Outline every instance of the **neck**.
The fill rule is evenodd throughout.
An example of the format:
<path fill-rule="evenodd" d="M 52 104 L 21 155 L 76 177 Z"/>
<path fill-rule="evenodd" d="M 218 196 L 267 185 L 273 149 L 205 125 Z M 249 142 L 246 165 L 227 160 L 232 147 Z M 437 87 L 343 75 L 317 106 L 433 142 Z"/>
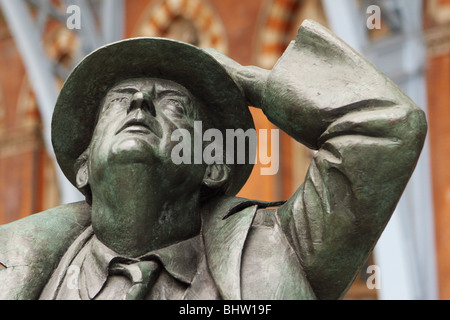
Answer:
<path fill-rule="evenodd" d="M 117 253 L 132 257 L 137 257 L 150 251 L 162 248 L 190 238 L 200 233 L 200 214 L 199 195 L 197 191 L 189 192 L 185 189 L 178 192 L 177 188 L 167 188 L 162 184 L 154 183 L 154 179 L 144 179 L 142 172 L 138 175 L 128 174 L 122 179 L 116 177 L 115 183 L 111 183 L 98 194 L 93 190 L 92 214 L 92 224 L 97 238 Z"/>

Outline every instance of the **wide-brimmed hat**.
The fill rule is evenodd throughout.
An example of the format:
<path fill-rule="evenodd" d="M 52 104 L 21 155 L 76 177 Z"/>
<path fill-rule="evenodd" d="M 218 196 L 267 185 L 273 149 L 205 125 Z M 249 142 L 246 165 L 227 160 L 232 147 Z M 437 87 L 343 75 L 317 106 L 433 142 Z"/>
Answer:
<path fill-rule="evenodd" d="M 69 181 L 76 186 L 76 175 L 74 164 L 79 157 L 89 146 L 96 125 L 97 117 L 101 103 L 108 90 L 121 81 L 133 78 L 159 78 L 173 81 L 185 87 L 198 99 L 202 100 L 207 115 L 211 117 L 215 126 L 225 135 L 225 129 L 254 129 L 253 120 L 245 99 L 234 82 L 222 66 L 211 55 L 197 47 L 182 42 L 160 38 L 134 38 L 120 41 L 101 47 L 84 58 L 71 73 L 65 82 L 58 97 L 52 119 L 52 141 L 58 164 Z M 252 162 L 247 158 L 245 164 L 229 164 L 231 171 L 230 184 L 225 194 L 233 195 L 237 194 L 249 177 L 253 167 Z"/>

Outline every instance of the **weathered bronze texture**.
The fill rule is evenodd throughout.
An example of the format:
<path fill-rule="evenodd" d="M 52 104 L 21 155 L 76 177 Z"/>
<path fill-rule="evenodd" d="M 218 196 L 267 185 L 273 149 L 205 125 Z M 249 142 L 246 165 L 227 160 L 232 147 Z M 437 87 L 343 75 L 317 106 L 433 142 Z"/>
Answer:
<path fill-rule="evenodd" d="M 368 257 L 389 220 L 414 169 L 424 143 L 427 127 L 424 113 L 391 80 L 325 28 L 311 21 L 305 21 L 291 44 L 272 70 L 242 66 L 212 49 L 204 50 L 176 41 L 152 38 L 129 39 L 103 47 L 86 57 L 68 78 L 60 94 L 53 117 L 52 138 L 59 165 L 69 180 L 86 195 L 86 201 L 61 206 L 0 227 L 0 299 L 339 299 L 344 295 Z M 245 164 L 215 163 L 174 164 L 170 155 L 176 143 L 170 138 L 175 130 L 186 130 L 195 143 L 194 121 L 202 121 L 205 128 L 248 130 L 254 128 L 248 105 L 262 109 L 271 122 L 301 143 L 316 151 L 304 182 L 287 202 L 270 203 L 235 197 L 253 169 L 248 157 Z"/>

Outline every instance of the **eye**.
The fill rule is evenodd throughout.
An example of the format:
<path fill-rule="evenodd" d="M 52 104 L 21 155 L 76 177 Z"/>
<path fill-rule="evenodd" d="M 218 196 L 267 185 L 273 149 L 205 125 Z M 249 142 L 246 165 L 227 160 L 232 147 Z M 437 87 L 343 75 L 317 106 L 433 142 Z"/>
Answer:
<path fill-rule="evenodd" d="M 109 101 L 107 100 L 103 110 L 103 112 L 109 109 L 110 109 L 110 107 L 115 105 L 117 106 L 121 106 L 127 103 L 129 103 L 130 99 L 131 98 L 127 97 L 121 96 L 122 97 L 117 97 L 112 99 Z"/>
<path fill-rule="evenodd" d="M 114 99 L 110 102 L 111 104 L 116 103 L 121 103 L 129 101 L 129 98 L 127 97 L 119 97 Z"/>
<path fill-rule="evenodd" d="M 179 101 L 175 99 L 166 99 L 161 102 L 161 106 L 163 110 L 164 114 L 173 117 L 177 118 L 181 118 L 186 115 L 185 114 L 185 109 L 182 103 L 182 102 Z"/>

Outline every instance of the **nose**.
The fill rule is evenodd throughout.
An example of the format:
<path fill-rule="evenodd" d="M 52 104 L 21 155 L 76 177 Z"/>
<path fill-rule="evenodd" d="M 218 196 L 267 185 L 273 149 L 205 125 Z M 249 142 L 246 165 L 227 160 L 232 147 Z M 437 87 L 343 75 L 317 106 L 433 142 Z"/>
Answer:
<path fill-rule="evenodd" d="M 128 113 L 136 109 L 146 110 L 147 111 L 154 117 L 156 117 L 156 110 L 152 100 L 150 96 L 139 91 L 134 94 L 129 108 Z"/>

